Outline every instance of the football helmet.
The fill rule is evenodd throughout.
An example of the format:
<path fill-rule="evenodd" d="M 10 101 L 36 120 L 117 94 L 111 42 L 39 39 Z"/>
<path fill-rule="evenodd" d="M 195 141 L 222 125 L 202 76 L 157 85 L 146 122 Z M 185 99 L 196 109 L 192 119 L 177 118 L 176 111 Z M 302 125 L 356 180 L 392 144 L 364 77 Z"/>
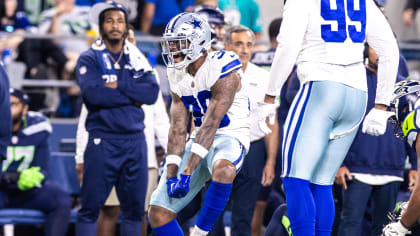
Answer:
<path fill-rule="evenodd" d="M 396 128 L 395 133 L 397 137 L 401 136 L 399 129 L 406 116 L 417 107 L 420 106 L 420 81 L 412 80 L 404 80 L 395 84 L 395 87 L 391 102 L 391 106 L 395 111 L 395 117 L 393 117 L 393 121 L 397 124 L 395 128 Z"/>
<path fill-rule="evenodd" d="M 211 29 L 206 20 L 196 13 L 181 13 L 171 19 L 167 25 L 161 41 L 163 59 L 168 68 L 183 69 L 191 63 L 195 61 L 201 56 L 205 54 L 210 47 L 212 42 L 211 35 Z"/>

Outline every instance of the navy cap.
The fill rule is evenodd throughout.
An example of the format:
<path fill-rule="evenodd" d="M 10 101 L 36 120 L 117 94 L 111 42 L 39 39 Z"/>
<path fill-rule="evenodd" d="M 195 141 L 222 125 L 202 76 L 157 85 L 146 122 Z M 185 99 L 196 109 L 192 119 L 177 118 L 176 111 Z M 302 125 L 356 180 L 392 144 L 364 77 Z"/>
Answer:
<path fill-rule="evenodd" d="M 94 4 L 90 10 L 89 15 L 90 20 L 94 23 L 98 25 L 99 23 L 99 17 L 102 12 L 109 9 L 114 9 L 123 11 L 125 14 L 127 18 L 128 16 L 128 11 L 125 6 L 120 3 L 113 1 L 108 1 L 104 2 L 96 3 L 95 6 Z"/>
<path fill-rule="evenodd" d="M 10 95 L 18 98 L 23 104 L 27 105 L 29 103 L 29 99 L 30 100 L 28 95 L 21 90 L 12 88 L 10 88 Z"/>

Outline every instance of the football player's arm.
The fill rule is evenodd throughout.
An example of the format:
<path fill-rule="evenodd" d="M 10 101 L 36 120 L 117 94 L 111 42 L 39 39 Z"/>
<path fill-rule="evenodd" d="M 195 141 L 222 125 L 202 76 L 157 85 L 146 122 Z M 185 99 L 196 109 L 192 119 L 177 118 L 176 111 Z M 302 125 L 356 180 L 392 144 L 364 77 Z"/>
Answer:
<path fill-rule="evenodd" d="M 366 38 L 367 42 L 374 50 L 377 54 L 379 59 L 378 68 L 378 78 L 375 102 L 375 104 L 379 104 L 389 106 L 394 88 L 395 78 L 397 78 L 397 74 L 399 61 L 399 51 L 396 39 L 387 20 L 378 7 L 371 1 L 366 1 L 368 13 L 367 11 L 368 16 Z M 376 106 L 375 106 L 377 108 L 381 108 Z"/>
<path fill-rule="evenodd" d="M 265 102 L 270 103 L 274 103 L 275 96 L 278 96 L 283 85 L 292 71 L 298 57 L 305 34 L 309 18 L 309 15 L 307 7 L 309 4 L 300 0 L 296 0 L 292 1 L 287 1 L 284 8 L 283 15 L 283 19 L 279 34 L 277 37 L 278 44 L 270 71 L 270 78 L 268 88 L 265 99 Z"/>
<path fill-rule="evenodd" d="M 149 71 L 145 72 L 136 72 L 142 75 L 138 78 L 129 78 L 128 80 L 124 80 L 118 81 L 118 88 L 121 92 L 134 101 L 138 103 L 145 104 L 154 104 L 157 98 L 159 90 L 159 86 L 157 82 L 153 71 Z"/>
<path fill-rule="evenodd" d="M 212 95 L 206 112 L 203 118 L 203 122 L 199 130 L 196 135 L 195 142 L 203 147 L 208 150 L 212 144 L 217 130 L 223 117 L 227 112 L 231 106 L 233 102 L 236 92 L 240 83 L 240 79 L 239 75 L 235 72 L 231 72 L 230 74 L 222 78 L 218 79 L 216 83 L 212 86 L 211 91 Z M 199 163 L 204 157 L 201 157 L 192 151 L 183 172 L 186 175 L 191 175 Z"/>
<path fill-rule="evenodd" d="M 405 226 L 411 226 L 416 222 L 419 217 L 420 219 L 420 211 L 417 210 L 420 209 L 420 175 L 417 175 L 416 183 L 413 191 L 410 197 L 409 202 L 407 209 L 401 218 L 401 223 Z M 419 158 L 420 154 L 420 136 L 418 133 L 415 144 L 417 155 Z M 418 160 L 417 162 L 417 168 L 419 168 L 419 166 L 420 162 Z"/>
<path fill-rule="evenodd" d="M 116 89 L 105 86 L 104 80 L 102 78 L 102 74 L 97 66 L 97 62 L 92 58 L 86 55 L 82 55 L 79 59 L 77 66 L 77 71 L 78 81 L 81 91 L 81 93 L 85 103 L 96 106 L 100 107 L 109 108 L 118 107 L 126 105 L 131 105 L 135 103 L 128 97 Z"/>
<path fill-rule="evenodd" d="M 171 118 L 169 132 L 168 136 L 167 157 L 171 155 L 175 155 L 182 158 L 185 149 L 186 141 L 187 128 L 189 115 L 188 111 L 179 96 L 173 93 L 172 94 L 172 102 L 170 110 L 170 114 Z M 167 164 L 167 178 L 175 177 L 177 175 L 178 165 L 174 164 Z"/>

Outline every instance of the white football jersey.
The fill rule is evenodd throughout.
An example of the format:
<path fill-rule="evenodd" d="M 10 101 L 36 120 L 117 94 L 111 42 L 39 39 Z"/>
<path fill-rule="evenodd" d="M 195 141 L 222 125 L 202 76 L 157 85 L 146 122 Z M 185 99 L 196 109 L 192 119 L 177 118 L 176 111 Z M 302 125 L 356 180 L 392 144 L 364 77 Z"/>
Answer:
<path fill-rule="evenodd" d="M 192 137 L 194 137 L 202 124 L 202 120 L 207 110 L 207 107 L 211 98 L 211 89 L 218 79 L 222 78 L 235 71 L 241 75 L 241 63 L 238 56 L 234 53 L 230 51 L 223 51 L 223 50 L 209 53 L 194 77 L 193 77 L 184 70 L 177 70 L 173 68 L 168 68 L 167 70 L 170 87 L 172 92 L 179 96 L 188 110 L 193 113 L 195 128 Z M 236 92 L 232 105 L 221 121 L 216 134 L 222 134 L 231 136 L 237 138 L 248 151 L 250 139 L 250 117 L 249 119 L 250 110 L 249 99 L 246 93 L 246 83 L 241 82 L 242 88 Z"/>
<path fill-rule="evenodd" d="M 288 0 L 284 7 L 283 20 L 277 40 L 279 44 L 272 65 L 270 78 L 269 95 L 278 95 L 282 86 L 296 63 L 298 67 L 303 64 L 311 63 L 313 68 L 319 69 L 310 73 L 310 78 L 299 78 L 303 84 L 308 81 L 327 80 L 337 81 L 359 89 L 366 90 L 366 86 L 359 83 L 366 77 L 362 73 L 346 72 L 345 67 L 349 65 L 359 64 L 363 71 L 363 56 L 365 39 L 379 56 L 378 77 L 378 86 L 376 98 L 376 103 L 389 104 L 397 72 L 399 56 L 396 40 L 390 27 L 384 16 L 372 0 Z M 336 65 L 343 66 L 344 70 L 340 73 L 333 72 L 328 68 L 322 68 L 322 64 Z"/>

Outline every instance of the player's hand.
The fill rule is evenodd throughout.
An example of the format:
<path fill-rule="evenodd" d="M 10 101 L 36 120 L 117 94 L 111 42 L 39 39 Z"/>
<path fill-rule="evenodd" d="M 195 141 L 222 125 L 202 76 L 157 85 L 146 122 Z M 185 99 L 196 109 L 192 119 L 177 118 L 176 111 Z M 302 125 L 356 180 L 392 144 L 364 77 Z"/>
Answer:
<path fill-rule="evenodd" d="M 191 175 L 188 175 L 180 174 L 180 178 L 179 181 L 176 177 L 172 177 L 167 180 L 167 191 L 169 196 L 175 198 L 181 198 L 186 196 L 189 191 L 189 182 L 190 184 Z"/>
<path fill-rule="evenodd" d="M 273 164 L 267 163 L 266 164 L 264 167 L 261 182 L 262 186 L 270 186 L 272 183 L 274 179 L 275 175 L 275 169 Z"/>
<path fill-rule="evenodd" d="M 346 177 L 350 180 L 352 180 L 352 177 L 350 172 L 348 168 L 344 166 L 342 167 L 340 167 L 335 177 L 335 183 L 341 185 L 342 185 L 345 190 L 347 189 L 347 186 Z"/>
<path fill-rule="evenodd" d="M 80 185 L 82 182 L 83 176 L 83 172 L 84 164 L 82 163 L 78 163 L 76 164 L 76 168 L 77 178 Z"/>
<path fill-rule="evenodd" d="M 405 236 L 405 235 L 410 233 L 410 231 L 399 221 L 388 224 L 384 227 L 382 232 L 382 236 Z"/>
<path fill-rule="evenodd" d="M 272 125 L 274 125 L 275 121 L 276 109 L 276 105 L 274 104 L 267 103 L 263 102 L 259 102 L 258 105 L 260 109 L 260 111 L 258 115 L 258 125 L 261 131 L 265 134 L 269 134 L 272 132 L 270 128 L 268 126 L 266 122 L 266 121 L 267 116 L 269 119 L 269 123 Z"/>
<path fill-rule="evenodd" d="M 408 174 L 408 180 L 409 186 L 408 184 L 408 189 L 411 193 L 414 190 L 416 182 L 417 176 L 417 171 L 415 170 L 410 170 Z"/>
<path fill-rule="evenodd" d="M 368 114 L 366 116 L 364 120 L 362 128 L 362 132 L 365 133 L 375 136 L 379 136 L 384 134 L 386 130 L 387 123 L 389 118 L 395 114 L 392 112 L 387 111 L 375 108 L 372 108 Z"/>
<path fill-rule="evenodd" d="M 36 166 L 37 167 L 33 167 L 23 170 L 20 174 L 19 179 L 17 183 L 18 188 L 23 191 L 31 189 L 35 187 L 41 187 L 42 180 L 46 177 L 40 172 L 40 167 Z"/>

